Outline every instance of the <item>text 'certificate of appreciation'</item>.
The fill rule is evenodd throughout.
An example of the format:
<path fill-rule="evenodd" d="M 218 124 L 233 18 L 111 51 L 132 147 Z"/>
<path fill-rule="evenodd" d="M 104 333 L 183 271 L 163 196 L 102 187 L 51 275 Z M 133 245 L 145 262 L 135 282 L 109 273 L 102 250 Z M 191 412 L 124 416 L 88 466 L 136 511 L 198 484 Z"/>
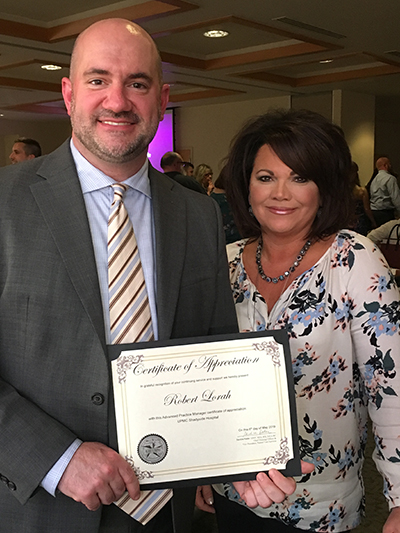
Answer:
<path fill-rule="evenodd" d="M 154 488 L 254 478 L 257 473 L 273 467 L 294 475 L 300 474 L 300 464 L 297 445 L 297 428 L 287 335 L 284 331 L 217 336 L 194 340 L 144 343 L 109 347 L 112 360 L 112 369 L 116 422 L 119 452 L 132 466 L 143 488 Z"/>

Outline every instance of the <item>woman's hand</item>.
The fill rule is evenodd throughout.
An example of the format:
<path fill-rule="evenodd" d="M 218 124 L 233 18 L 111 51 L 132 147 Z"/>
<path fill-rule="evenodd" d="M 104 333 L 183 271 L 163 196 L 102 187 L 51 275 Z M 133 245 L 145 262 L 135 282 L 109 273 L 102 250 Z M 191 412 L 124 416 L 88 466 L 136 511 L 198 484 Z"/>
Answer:
<path fill-rule="evenodd" d="M 213 506 L 214 501 L 213 496 L 211 485 L 207 485 L 205 486 L 201 486 L 197 487 L 195 503 L 198 509 L 211 513 L 215 513 L 215 510 Z"/>
<path fill-rule="evenodd" d="M 259 473 L 255 480 L 240 482 L 234 482 L 233 485 L 240 496 L 250 508 L 260 506 L 264 508 L 270 507 L 274 503 L 281 503 L 287 495 L 292 495 L 296 488 L 296 481 L 291 477 L 286 477 L 275 469 L 271 469 L 267 474 L 263 472 Z M 213 502 L 213 498 L 211 486 L 201 486 L 197 488 L 196 499 L 196 506 L 200 509 L 209 512 L 214 513 Z M 301 460 L 301 466 L 302 474 L 307 474 L 313 472 L 314 468 L 313 464 Z"/>
<path fill-rule="evenodd" d="M 400 507 L 396 507 L 391 510 L 391 511 L 387 520 L 383 528 L 383 533 L 400 533 Z"/>
<path fill-rule="evenodd" d="M 250 508 L 260 506 L 264 508 L 268 508 L 274 503 L 280 503 L 284 500 L 286 496 L 293 494 L 296 488 L 296 481 L 291 477 L 286 477 L 275 469 L 270 469 L 267 474 L 262 472 L 257 475 L 256 480 L 232 483 L 241 497 Z M 315 469 L 313 464 L 301 461 L 302 474 L 306 474 L 310 473 Z"/>
<path fill-rule="evenodd" d="M 259 473 L 255 480 L 232 483 L 240 496 L 250 508 L 260 506 L 264 508 L 268 508 L 274 503 L 280 503 L 284 500 L 286 496 L 292 494 L 295 490 L 296 484 L 293 478 L 284 476 L 275 469 L 271 469 L 267 474 L 263 472 Z"/>

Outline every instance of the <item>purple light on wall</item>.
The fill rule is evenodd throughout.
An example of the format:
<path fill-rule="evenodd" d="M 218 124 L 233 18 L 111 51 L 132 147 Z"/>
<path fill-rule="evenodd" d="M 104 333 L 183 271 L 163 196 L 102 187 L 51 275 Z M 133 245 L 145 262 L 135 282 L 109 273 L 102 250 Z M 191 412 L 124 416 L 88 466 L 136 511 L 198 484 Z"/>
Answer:
<path fill-rule="evenodd" d="M 148 157 L 153 167 L 162 172 L 163 172 L 160 166 L 161 157 L 168 151 L 174 151 L 174 133 L 173 110 L 170 109 L 165 112 L 164 118 L 160 123 L 156 134 L 152 142 L 150 143 L 148 151 Z"/>

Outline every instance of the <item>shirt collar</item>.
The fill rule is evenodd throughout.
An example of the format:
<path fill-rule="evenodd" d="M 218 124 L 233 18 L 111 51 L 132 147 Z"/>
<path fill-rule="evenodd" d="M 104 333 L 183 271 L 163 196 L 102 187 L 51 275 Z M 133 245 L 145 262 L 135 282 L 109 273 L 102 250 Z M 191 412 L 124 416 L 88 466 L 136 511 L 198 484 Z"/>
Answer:
<path fill-rule="evenodd" d="M 75 163 L 83 194 L 87 193 L 107 187 L 116 182 L 100 170 L 92 165 L 78 150 L 75 146 L 71 137 L 70 144 L 71 152 Z M 147 157 L 145 162 L 139 171 L 135 174 L 131 176 L 123 182 L 125 184 L 150 198 L 151 198 L 150 179 L 149 181 L 148 173 L 149 163 Z"/>

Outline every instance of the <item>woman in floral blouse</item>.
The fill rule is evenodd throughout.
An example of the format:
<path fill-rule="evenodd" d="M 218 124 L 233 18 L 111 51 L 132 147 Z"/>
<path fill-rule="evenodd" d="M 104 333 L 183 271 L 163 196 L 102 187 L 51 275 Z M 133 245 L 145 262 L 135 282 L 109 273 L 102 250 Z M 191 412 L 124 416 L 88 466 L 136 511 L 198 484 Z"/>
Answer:
<path fill-rule="evenodd" d="M 385 526 L 384 533 L 400 533 L 400 309 L 398 289 L 383 257 L 370 240 L 344 228 L 350 212 L 351 193 L 348 181 L 351 157 L 341 130 L 319 115 L 306 111 L 281 111 L 267 114 L 249 122 L 237 136 L 232 146 L 229 165 L 228 199 L 236 215 L 239 231 L 248 238 L 228 246 L 231 281 L 240 330 L 249 331 L 284 328 L 288 331 L 295 381 L 301 458 L 315 465 L 315 471 L 298 479 L 295 492 L 281 503 L 249 509 L 232 484 L 216 486 L 215 505 L 220 532 L 295 532 L 300 530 L 320 532 L 350 531 L 358 525 L 364 504 L 362 467 L 367 434 L 367 411 L 371 417 L 376 447 L 374 457 L 378 470 L 383 475 L 384 490 L 391 512 Z"/>

